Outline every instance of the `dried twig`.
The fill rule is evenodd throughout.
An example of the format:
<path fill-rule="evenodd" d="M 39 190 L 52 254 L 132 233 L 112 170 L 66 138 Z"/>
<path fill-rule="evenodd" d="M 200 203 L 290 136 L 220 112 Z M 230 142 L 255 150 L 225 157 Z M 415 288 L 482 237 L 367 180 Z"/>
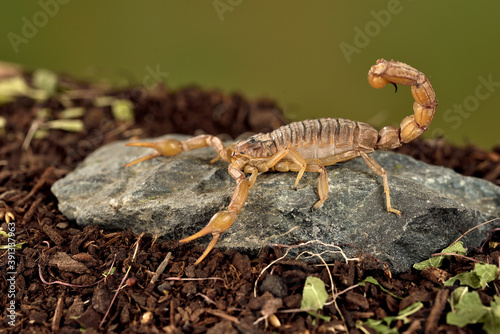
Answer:
<path fill-rule="evenodd" d="M 40 188 L 44 185 L 49 177 L 53 172 L 54 168 L 53 166 L 49 166 L 43 173 L 40 178 L 35 185 L 31 190 L 26 196 L 16 203 L 16 205 L 22 206 L 28 199 L 36 193 L 37 193 Z"/>
<path fill-rule="evenodd" d="M 449 247 L 450 247 L 456 243 L 466 235 L 475 229 L 492 222 L 496 220 L 499 220 L 500 218 L 494 218 L 494 219 L 487 221 L 476 226 L 470 229 L 461 235 L 461 236 L 448 246 Z"/>
<path fill-rule="evenodd" d="M 54 314 L 51 327 L 53 332 L 58 331 L 60 326 L 60 321 L 62 316 L 63 306 L 63 295 L 59 296 L 58 300 Z"/>
<path fill-rule="evenodd" d="M 168 263 L 171 256 L 171 252 L 168 252 L 168 253 L 162 262 L 158 267 L 155 273 L 151 279 L 150 284 L 154 284 L 163 272 L 165 269 Z"/>
<path fill-rule="evenodd" d="M 460 254 L 454 253 L 435 253 L 430 255 L 432 256 L 430 257 L 441 256 L 452 256 L 459 257 L 470 260 L 471 261 L 476 262 L 480 262 L 480 261 L 470 257 L 465 256 Z"/>
<path fill-rule="evenodd" d="M 167 280 L 184 281 L 196 281 L 213 280 L 220 280 L 225 282 L 225 280 L 221 278 L 217 277 L 198 278 L 188 278 L 172 277 L 168 277 L 164 279 Z"/>

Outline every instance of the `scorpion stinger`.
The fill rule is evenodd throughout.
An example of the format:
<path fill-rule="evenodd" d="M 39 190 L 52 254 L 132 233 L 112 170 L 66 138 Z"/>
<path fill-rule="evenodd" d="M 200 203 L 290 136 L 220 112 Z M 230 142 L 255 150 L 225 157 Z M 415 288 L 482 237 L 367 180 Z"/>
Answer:
<path fill-rule="evenodd" d="M 179 241 L 185 243 L 211 233 L 213 238 L 206 250 L 194 264 L 200 263 L 214 247 L 223 232 L 230 228 L 246 201 L 250 189 L 254 184 L 258 174 L 270 171 L 286 172 L 290 171 L 297 172 L 294 187 L 296 188 L 304 172 L 319 173 L 318 190 L 319 200 L 313 205 L 313 209 L 318 209 L 328 198 L 328 179 L 325 167 L 350 160 L 360 156 L 373 171 L 382 178 L 387 211 L 401 216 L 400 211 L 392 207 L 387 172 L 369 154 L 376 149 L 388 150 L 396 148 L 417 138 L 429 127 L 438 105 L 433 88 L 425 75 L 409 65 L 397 61 L 380 59 L 368 72 L 368 81 L 374 88 L 381 88 L 390 83 L 397 88 L 398 84 L 410 86 L 415 101 L 413 105 L 414 114 L 403 119 L 399 129 L 389 125 L 378 131 L 366 123 L 344 119 L 326 118 L 291 123 L 269 133 L 255 135 L 228 148 L 225 147 L 219 138 L 209 135 L 196 136 L 185 141 L 178 141 L 174 139 L 166 139 L 151 143 L 132 143 L 127 145 L 153 148 L 156 152 L 131 162 L 127 166 L 162 155 L 168 156 L 203 147 L 212 146 L 221 158 L 230 164 L 228 170 L 236 184 L 228 209 L 217 213 L 212 217 L 207 226 L 195 234 Z M 244 174 L 251 174 L 248 181 Z"/>

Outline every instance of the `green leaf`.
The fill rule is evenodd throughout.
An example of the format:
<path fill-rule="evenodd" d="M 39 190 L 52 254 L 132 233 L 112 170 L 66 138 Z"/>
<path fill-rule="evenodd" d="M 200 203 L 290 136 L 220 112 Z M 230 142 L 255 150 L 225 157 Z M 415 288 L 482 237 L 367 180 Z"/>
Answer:
<path fill-rule="evenodd" d="M 481 288 L 485 288 L 487 285 L 487 283 L 491 282 L 496 279 L 499 268 L 495 265 L 492 264 L 476 263 L 474 270 L 477 276 L 479 277 L 480 281 Z"/>
<path fill-rule="evenodd" d="M 50 108 L 41 108 L 36 111 L 36 118 L 39 120 L 45 120 L 51 118 L 51 114 L 52 112 Z"/>
<path fill-rule="evenodd" d="M 59 113 L 59 118 L 67 119 L 76 118 L 83 116 L 85 113 L 85 109 L 82 107 L 71 107 L 73 108 L 68 108 L 64 110 Z"/>
<path fill-rule="evenodd" d="M 33 85 L 37 88 L 45 92 L 45 96 L 50 96 L 54 94 L 57 89 L 58 79 L 57 75 L 53 72 L 49 70 L 45 69 L 38 69 L 33 72 Z"/>
<path fill-rule="evenodd" d="M 133 105 L 131 101 L 127 100 L 114 100 L 111 106 L 113 116 L 117 121 L 133 122 L 135 118 L 134 116 Z"/>
<path fill-rule="evenodd" d="M 0 97 L 9 100 L 9 98 L 24 95 L 28 95 L 30 89 L 23 78 L 19 76 L 8 78 L 0 80 Z"/>
<path fill-rule="evenodd" d="M 476 291 L 472 291 L 463 295 L 460 299 L 458 303 L 453 307 L 455 311 L 447 314 L 446 318 L 447 324 L 463 327 L 469 324 L 473 324 L 481 322 L 481 318 L 486 315 L 487 311 L 486 307 L 482 303 L 480 299 L 479 295 Z"/>
<path fill-rule="evenodd" d="M 116 98 L 109 96 L 97 96 L 93 101 L 94 106 L 97 107 L 107 107 L 112 105 L 116 100 Z"/>
<path fill-rule="evenodd" d="M 493 301 L 491 302 L 489 310 L 484 319 L 484 323 L 483 328 L 488 334 L 494 334 L 498 333 L 498 329 L 500 328 L 500 297 L 499 297 L 495 295 Z"/>
<path fill-rule="evenodd" d="M 412 266 L 417 270 L 423 270 L 430 267 L 441 267 L 443 260 L 448 257 L 447 256 L 439 255 L 441 256 L 436 256 L 415 264 Z"/>
<path fill-rule="evenodd" d="M 458 287 L 458 288 L 454 290 L 449 301 L 451 305 L 452 311 L 454 311 L 454 309 L 455 305 L 459 303 L 462 297 L 467 293 L 468 293 L 468 287 L 464 286 L 460 287 Z"/>
<path fill-rule="evenodd" d="M 18 250 L 22 249 L 22 245 L 23 246 L 25 242 L 21 242 L 23 243 L 19 243 L 15 244 L 14 249 Z M 8 245 L 0 245 L 0 250 L 6 250 L 10 248 L 12 248 Z"/>
<path fill-rule="evenodd" d="M 320 279 L 316 277 L 307 277 L 304 288 L 303 293 L 301 305 L 300 309 L 311 309 L 315 310 L 322 309 L 328 297 L 324 282 Z"/>
<path fill-rule="evenodd" d="M 498 267 L 492 264 L 476 263 L 474 269 L 468 272 L 461 273 L 451 278 L 444 283 L 445 286 L 450 286 L 454 284 L 458 279 L 461 285 L 467 285 L 475 289 L 485 288 L 489 282 L 495 280 L 498 271 Z"/>
<path fill-rule="evenodd" d="M 329 316 L 324 315 L 316 313 L 311 311 L 307 311 L 307 313 L 311 315 L 311 316 L 322 320 L 327 322 L 331 321 L 331 317 Z M 313 319 L 313 325 L 315 325 L 315 323 L 316 319 Z"/>
<path fill-rule="evenodd" d="M 449 258 L 451 256 L 443 255 L 432 257 L 427 260 L 414 264 L 413 267 L 418 270 L 422 270 L 431 267 L 441 267 L 442 263 L 445 258 Z M 460 241 L 442 250 L 441 253 L 453 253 L 462 255 L 466 255 L 466 251 L 461 241 Z"/>
<path fill-rule="evenodd" d="M 107 272 L 109 271 L 104 271 L 102 274 L 102 276 L 107 277 L 108 275 L 112 275 L 111 276 L 115 273 L 116 269 L 116 267 L 112 267 L 111 270 L 112 271 Z"/>
<path fill-rule="evenodd" d="M 442 250 L 442 253 L 453 253 L 457 254 L 464 255 L 466 254 L 466 250 L 464 247 L 462 242 L 460 241 Z"/>
<path fill-rule="evenodd" d="M 390 327 L 392 322 L 395 320 L 402 320 L 404 324 L 409 324 L 410 320 L 408 316 L 416 312 L 423 307 L 423 302 L 417 302 L 400 311 L 397 316 L 387 316 L 380 320 L 369 319 L 364 323 L 368 326 L 374 329 L 379 333 L 398 333 L 398 330 Z M 382 323 L 385 322 L 385 325 Z"/>
<path fill-rule="evenodd" d="M 500 326 L 500 298 L 495 296 L 489 307 L 484 306 L 481 301 L 479 295 L 476 291 L 468 292 L 468 287 L 460 287 L 455 290 L 450 299 L 450 303 L 453 311 L 447 314 L 446 318 L 447 324 L 463 327 L 469 324 L 483 323 L 483 329 L 489 334 L 498 334 Z"/>
<path fill-rule="evenodd" d="M 408 316 L 416 312 L 423 307 L 423 303 L 421 302 L 417 302 L 413 304 L 400 311 L 398 314 L 399 315 L 395 317 L 395 320 L 402 320 L 406 325 L 409 321 Z"/>
<path fill-rule="evenodd" d="M 376 285 L 383 291 L 387 293 L 393 297 L 399 299 L 404 299 L 392 293 L 383 287 L 376 279 L 371 276 L 369 276 L 364 280 L 358 283 L 361 286 L 365 286 L 365 283 L 368 282 Z"/>
<path fill-rule="evenodd" d="M 468 272 L 461 273 L 455 276 L 444 282 L 444 286 L 452 286 L 458 280 L 459 280 L 461 285 L 467 285 L 475 289 L 481 288 L 480 287 L 480 281 L 476 274 L 472 271 Z"/>
<path fill-rule="evenodd" d="M 84 124 L 82 120 L 74 119 L 61 119 L 59 120 L 53 120 L 46 123 L 45 122 L 45 127 L 49 129 L 57 129 L 74 132 L 82 132 L 84 129 Z"/>
<path fill-rule="evenodd" d="M 383 323 L 383 320 L 367 319 L 367 321 L 362 325 L 366 325 L 376 330 L 377 334 L 395 334 L 399 333 L 397 329 L 391 327 Z M 361 327 L 362 326 L 357 326 L 357 328 Z"/>
<path fill-rule="evenodd" d="M 34 133 L 33 137 L 34 139 L 38 139 L 40 140 L 45 138 L 48 137 L 49 133 L 49 131 L 44 129 L 39 129 Z"/>

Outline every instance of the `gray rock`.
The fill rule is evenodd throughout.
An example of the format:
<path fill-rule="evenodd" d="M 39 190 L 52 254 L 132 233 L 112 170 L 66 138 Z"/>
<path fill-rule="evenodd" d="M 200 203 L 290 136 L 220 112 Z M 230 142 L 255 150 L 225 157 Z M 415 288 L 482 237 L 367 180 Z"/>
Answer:
<path fill-rule="evenodd" d="M 295 226 L 300 227 L 285 236 L 271 240 L 277 243 L 288 244 L 300 241 L 317 239 L 329 244 L 352 244 L 388 263 L 394 272 L 401 272 L 447 246 L 470 228 L 498 216 L 500 211 L 500 187 L 480 179 L 462 176 L 447 168 L 431 166 L 404 155 L 389 152 L 377 151 L 371 156 L 388 171 L 392 205 L 403 213 L 401 217 L 386 211 L 382 180 L 367 167 L 361 158 L 327 168 L 329 175 L 329 198 L 319 210 L 311 213 L 311 207 L 317 200 L 317 173 L 306 173 L 295 192 L 292 188 L 297 173 L 267 173 L 260 175 L 234 225 L 224 233 L 218 244 L 219 247 L 254 253 L 268 237 L 285 233 Z M 74 171 L 53 185 L 52 190 L 59 200 L 59 208 L 65 216 L 83 226 L 97 224 L 108 229 L 130 229 L 137 233 L 146 232 L 170 239 L 181 239 L 194 233 L 203 227 L 215 213 L 226 208 L 229 203 L 235 184 L 227 171 L 227 163 L 221 160 L 213 164 L 208 163 L 216 154 L 211 147 L 183 153 L 174 157 L 161 157 L 126 168 L 126 163 L 149 153 L 148 149 L 124 146 L 124 142 L 115 142 L 94 152 Z M 470 233 L 463 239 L 466 246 L 478 246 L 493 225 L 486 225 Z M 347 256 L 354 256 L 359 251 L 352 247 L 343 247 Z M 312 251 L 325 251 L 325 246 L 315 246 Z M 208 243 L 209 236 L 195 242 Z M 181 140 L 188 137 L 169 135 Z"/>

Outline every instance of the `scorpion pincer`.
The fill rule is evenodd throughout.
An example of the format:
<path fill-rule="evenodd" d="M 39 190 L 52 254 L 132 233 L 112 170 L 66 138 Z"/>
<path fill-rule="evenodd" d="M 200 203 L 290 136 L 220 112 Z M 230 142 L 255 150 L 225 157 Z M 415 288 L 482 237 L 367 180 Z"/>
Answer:
<path fill-rule="evenodd" d="M 403 119 L 399 128 L 387 125 L 379 132 L 368 124 L 345 119 L 323 118 L 291 123 L 268 133 L 255 135 L 230 147 L 226 148 L 219 138 L 211 135 L 200 135 L 184 141 L 168 139 L 147 143 L 130 143 L 126 145 L 154 148 L 155 152 L 130 163 L 127 166 L 162 155 L 169 156 L 176 155 L 183 151 L 188 151 L 208 146 L 212 146 L 223 160 L 229 163 L 228 171 L 237 183 L 227 210 L 218 212 L 212 217 L 207 226 L 195 234 L 179 241 L 184 244 L 212 232 L 213 239 L 195 264 L 200 263 L 213 248 L 223 232 L 230 227 L 245 204 L 249 191 L 256 181 L 258 174 L 270 171 L 285 172 L 289 171 L 298 172 L 293 188 L 296 188 L 305 171 L 319 173 L 319 181 L 318 188 L 319 200 L 313 205 L 313 209 L 318 209 L 328 197 L 328 179 L 325 167 L 360 156 L 375 173 L 382 177 L 387 210 L 400 216 L 401 212 L 391 206 L 390 193 L 386 171 L 368 154 L 377 149 L 388 150 L 397 148 L 413 140 L 426 131 L 434 116 L 438 103 L 433 89 L 428 79 L 423 73 L 404 63 L 392 60 L 388 61 L 381 59 L 368 71 L 368 81 L 375 88 L 381 88 L 388 84 L 411 86 L 411 91 L 415 101 L 413 106 L 414 114 Z M 250 174 L 247 180 L 246 174 Z"/>

